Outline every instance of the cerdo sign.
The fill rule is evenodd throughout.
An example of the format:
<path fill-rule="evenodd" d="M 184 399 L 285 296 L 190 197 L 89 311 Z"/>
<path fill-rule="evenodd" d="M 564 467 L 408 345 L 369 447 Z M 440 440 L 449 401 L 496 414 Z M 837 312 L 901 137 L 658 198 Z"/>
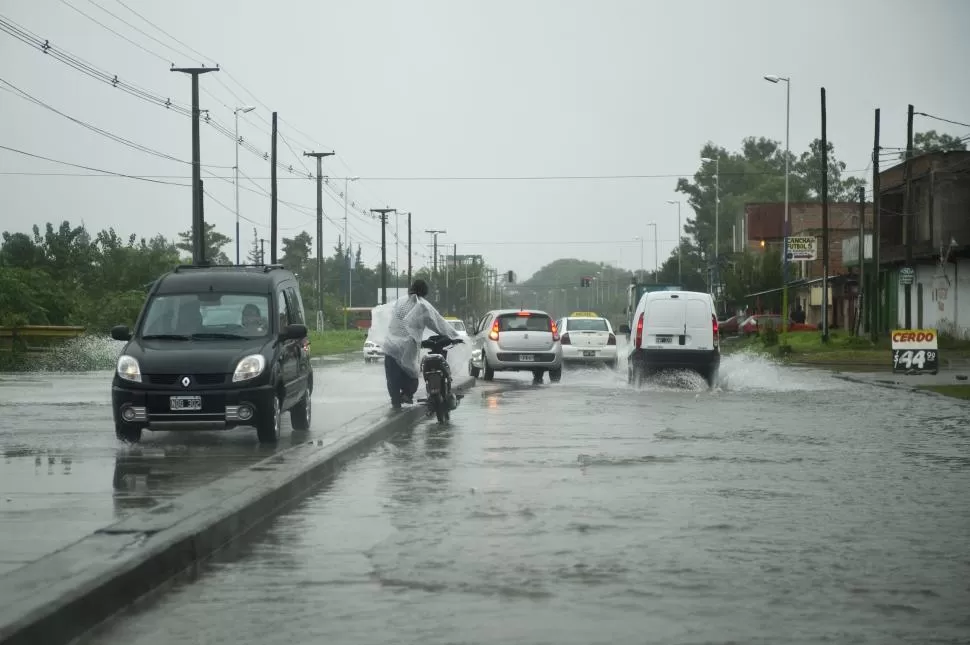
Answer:
<path fill-rule="evenodd" d="M 938 370 L 939 359 L 937 329 L 918 329 L 916 330 L 894 330 L 891 335 L 892 347 L 893 371 L 911 374 L 928 373 L 936 374 Z"/>

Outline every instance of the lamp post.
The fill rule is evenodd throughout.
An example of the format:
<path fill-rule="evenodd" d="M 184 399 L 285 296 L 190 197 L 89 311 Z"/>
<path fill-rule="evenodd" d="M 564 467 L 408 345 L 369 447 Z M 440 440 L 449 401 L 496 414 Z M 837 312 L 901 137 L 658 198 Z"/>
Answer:
<path fill-rule="evenodd" d="M 637 236 L 633 239 L 640 241 L 640 270 L 641 278 L 644 271 L 644 249 L 643 245 L 644 239 L 642 236 Z"/>
<path fill-rule="evenodd" d="M 678 238 L 677 242 L 678 260 L 678 286 L 682 286 L 682 248 L 681 239 L 682 235 L 681 224 L 681 202 L 678 200 L 667 200 L 668 204 L 677 204 L 678 220 Z"/>
<path fill-rule="evenodd" d="M 654 282 L 659 284 L 659 262 L 658 239 L 658 228 L 656 222 L 651 222 L 646 225 L 654 228 L 655 263 Z"/>
<path fill-rule="evenodd" d="M 786 124 L 785 181 L 784 226 L 783 233 L 784 238 L 783 255 L 783 283 L 782 322 L 782 342 L 785 343 L 787 339 L 788 321 L 788 268 L 789 264 L 787 246 L 788 237 L 790 233 L 789 228 L 789 143 L 790 121 L 790 78 L 773 75 L 765 75 L 764 79 L 772 83 L 784 82 L 786 86 Z M 827 297 L 823 293 L 823 298 Z"/>
<path fill-rule="evenodd" d="M 347 276 L 347 287 L 348 287 L 344 311 L 344 328 L 347 329 L 348 317 L 347 309 L 352 305 L 352 272 L 351 268 L 352 254 L 352 249 L 350 245 L 348 233 L 348 185 L 350 181 L 356 181 L 360 178 L 355 176 L 353 177 L 344 177 L 345 184 L 344 195 L 344 235 L 345 255 L 343 262 Z"/>
<path fill-rule="evenodd" d="M 714 279 L 712 282 L 712 293 L 718 294 L 720 285 L 719 278 L 719 204 L 719 158 L 711 159 L 713 158 L 702 157 L 700 161 L 707 162 L 713 162 L 715 165 L 715 227 L 714 253 Z M 717 291 L 715 291 L 714 284 L 717 284 Z"/>
<path fill-rule="evenodd" d="M 240 265 L 240 227 L 239 204 L 239 146 L 240 142 L 239 133 L 239 113 L 247 113 L 255 109 L 254 105 L 234 108 L 235 126 L 235 155 L 234 176 L 235 198 L 235 235 L 236 257 L 236 264 Z"/>

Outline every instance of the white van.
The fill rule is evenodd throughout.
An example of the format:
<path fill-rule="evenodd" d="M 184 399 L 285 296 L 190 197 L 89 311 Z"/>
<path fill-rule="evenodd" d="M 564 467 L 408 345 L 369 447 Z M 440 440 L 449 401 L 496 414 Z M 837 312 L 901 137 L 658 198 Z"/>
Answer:
<path fill-rule="evenodd" d="M 645 293 L 640 300 L 631 321 L 632 329 L 624 324 L 622 331 L 629 333 L 631 350 L 628 360 L 628 379 L 630 383 L 638 383 L 645 377 L 662 370 L 684 369 L 697 372 L 712 386 L 716 378 L 720 360 L 718 325 L 713 298 L 707 293 L 687 291 L 658 291 Z"/>

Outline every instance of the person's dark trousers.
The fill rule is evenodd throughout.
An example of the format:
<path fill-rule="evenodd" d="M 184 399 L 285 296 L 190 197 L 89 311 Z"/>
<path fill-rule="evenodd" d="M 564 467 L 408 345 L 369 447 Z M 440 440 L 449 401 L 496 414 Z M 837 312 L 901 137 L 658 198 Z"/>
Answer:
<path fill-rule="evenodd" d="M 388 392 L 390 396 L 393 408 L 400 408 L 403 399 L 410 403 L 413 402 L 413 397 L 417 390 L 418 386 L 418 379 L 412 377 L 400 367 L 396 360 L 389 356 L 385 356 L 385 372 Z"/>

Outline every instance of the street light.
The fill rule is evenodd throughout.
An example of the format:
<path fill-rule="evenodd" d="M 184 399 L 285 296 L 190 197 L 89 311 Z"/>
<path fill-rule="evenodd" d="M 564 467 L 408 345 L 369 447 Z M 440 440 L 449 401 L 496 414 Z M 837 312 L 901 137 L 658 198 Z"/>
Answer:
<path fill-rule="evenodd" d="M 646 224 L 649 228 L 650 226 L 654 227 L 655 255 L 655 272 L 654 279 L 655 283 L 659 283 L 659 263 L 658 240 L 658 230 L 656 222 L 651 222 Z"/>
<path fill-rule="evenodd" d="M 790 120 L 790 78 L 773 75 L 765 75 L 764 79 L 772 83 L 784 82 L 786 86 L 786 129 L 785 178 L 784 226 L 783 233 L 784 238 L 783 253 L 783 292 L 782 315 L 782 342 L 785 343 L 787 337 L 788 323 L 788 257 L 787 244 L 789 233 L 789 142 Z"/>
<path fill-rule="evenodd" d="M 678 283 L 682 288 L 682 247 L 681 240 L 682 236 L 681 223 L 681 202 L 678 200 L 667 200 L 668 204 L 677 204 L 678 220 L 678 238 L 677 242 L 678 258 Z"/>
<path fill-rule="evenodd" d="M 643 244 L 644 240 L 642 236 L 637 236 L 633 239 L 640 241 L 640 270 L 641 278 L 644 271 L 644 253 Z"/>
<path fill-rule="evenodd" d="M 720 283 L 719 272 L 719 180 L 719 158 L 714 159 L 706 157 L 702 157 L 701 162 L 713 162 L 715 165 L 715 224 L 714 257 L 715 255 L 714 270 L 715 281 L 719 288 Z M 712 293 L 715 293 L 714 289 L 712 283 Z"/>
<path fill-rule="evenodd" d="M 346 247 L 346 251 L 344 261 L 345 268 L 347 275 L 347 282 L 348 288 L 344 313 L 344 328 L 347 329 L 348 315 L 347 309 L 352 305 L 352 274 L 351 267 L 352 249 L 350 245 L 348 233 L 348 183 L 351 181 L 356 181 L 360 178 L 355 176 L 353 177 L 344 177 L 345 184 L 344 197 L 344 243 Z"/>
<path fill-rule="evenodd" d="M 255 109 L 253 105 L 234 108 L 235 126 L 235 164 L 234 168 L 235 176 L 234 182 L 235 190 L 235 208 L 236 220 L 235 224 L 236 264 L 240 265 L 240 228 L 239 205 L 239 146 L 240 142 L 239 133 L 239 113 L 247 113 Z"/>

